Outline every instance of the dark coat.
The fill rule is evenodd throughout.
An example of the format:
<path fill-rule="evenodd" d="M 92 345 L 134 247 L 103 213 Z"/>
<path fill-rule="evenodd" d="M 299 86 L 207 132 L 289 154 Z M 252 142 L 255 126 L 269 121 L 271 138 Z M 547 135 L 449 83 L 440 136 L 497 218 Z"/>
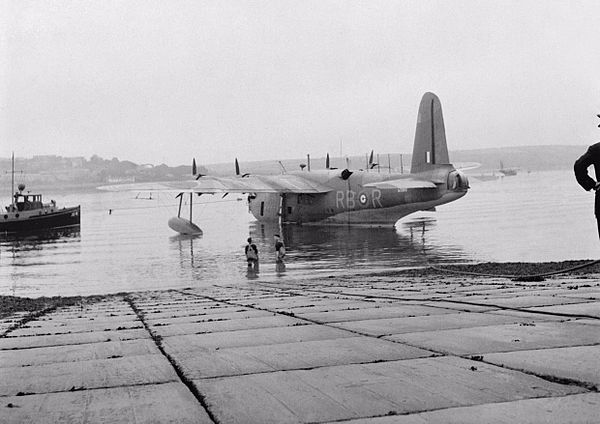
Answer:
<path fill-rule="evenodd" d="M 595 188 L 596 182 L 600 180 L 600 143 L 596 143 L 588 148 L 588 150 L 579 158 L 575 161 L 574 168 L 575 176 L 577 181 L 584 189 L 588 191 Z M 595 214 L 600 220 L 600 191 L 596 191 L 595 204 Z M 596 181 L 588 175 L 588 169 L 592 164 L 594 166 Z"/>

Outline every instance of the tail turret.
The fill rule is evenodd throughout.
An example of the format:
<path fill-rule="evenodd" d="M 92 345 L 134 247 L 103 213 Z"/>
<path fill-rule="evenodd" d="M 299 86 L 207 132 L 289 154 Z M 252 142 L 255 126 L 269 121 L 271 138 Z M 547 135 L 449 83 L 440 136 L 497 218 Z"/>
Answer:
<path fill-rule="evenodd" d="M 411 167 L 411 173 L 417 173 L 433 169 L 435 164 L 449 164 L 449 157 L 446 142 L 445 131 L 440 100 L 434 93 L 426 92 L 422 98 L 418 113 Z"/>

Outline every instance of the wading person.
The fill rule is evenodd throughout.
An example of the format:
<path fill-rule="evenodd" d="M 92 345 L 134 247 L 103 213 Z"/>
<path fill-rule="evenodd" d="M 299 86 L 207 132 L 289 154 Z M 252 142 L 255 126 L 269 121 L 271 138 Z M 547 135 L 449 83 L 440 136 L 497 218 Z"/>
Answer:
<path fill-rule="evenodd" d="M 276 261 L 279 262 L 283 262 L 283 260 L 285 256 L 285 248 L 284 244 L 281 240 L 279 235 L 277 234 L 275 235 L 274 236 L 275 243 Z"/>
<path fill-rule="evenodd" d="M 588 150 L 575 162 L 574 167 L 575 176 L 577 181 L 586 191 L 595 190 L 595 201 L 594 212 L 596 217 L 599 237 L 600 237 L 600 182 L 597 180 L 600 180 L 600 143 L 596 143 L 588 148 Z M 594 166 L 596 181 L 588 175 L 588 169 L 592 164 Z"/>
<path fill-rule="evenodd" d="M 283 260 L 285 256 L 285 247 L 278 234 L 274 235 L 275 244 L 276 262 L 276 271 L 278 275 L 285 271 L 285 264 Z"/>
<path fill-rule="evenodd" d="M 245 247 L 245 253 L 248 265 L 248 269 L 250 269 L 254 271 L 258 271 L 258 262 L 259 264 L 258 250 L 255 244 L 253 243 L 251 238 L 247 238 L 247 244 Z"/>

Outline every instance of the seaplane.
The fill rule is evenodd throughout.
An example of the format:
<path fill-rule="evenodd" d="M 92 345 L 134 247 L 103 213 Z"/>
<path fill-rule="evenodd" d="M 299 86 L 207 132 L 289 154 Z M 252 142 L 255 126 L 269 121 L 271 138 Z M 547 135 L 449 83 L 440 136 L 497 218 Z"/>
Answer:
<path fill-rule="evenodd" d="M 440 100 L 435 94 L 429 92 L 424 94 L 419 106 L 410 173 L 391 172 L 387 173 L 373 172 L 374 165 L 372 152 L 367 169 L 331 168 L 328 155 L 325 169 L 310 170 L 310 159 L 300 170 L 274 175 L 241 174 L 237 158 L 235 162 L 235 175 L 229 177 L 213 176 L 197 173 L 194 158 L 192 168 L 193 179 L 188 181 L 154 182 L 105 186 L 99 188 L 112 191 L 167 192 L 175 194 L 180 199 L 178 216 L 169 220 L 169 227 L 179 233 L 189 235 L 203 232 L 192 220 L 192 200 L 194 195 L 239 193 L 247 195 L 249 212 L 259 221 L 283 224 L 329 224 L 333 225 L 394 226 L 399 219 L 417 211 L 435 210 L 435 207 L 454 201 L 464 196 L 470 187 L 467 177 L 450 163 Z M 185 194 L 190 196 L 189 219 L 182 217 L 182 202 Z"/>

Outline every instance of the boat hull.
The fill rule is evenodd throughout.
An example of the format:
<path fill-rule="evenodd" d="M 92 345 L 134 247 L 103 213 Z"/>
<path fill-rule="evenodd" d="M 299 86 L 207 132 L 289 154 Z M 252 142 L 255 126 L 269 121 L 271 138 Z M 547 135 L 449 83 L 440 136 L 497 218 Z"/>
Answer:
<path fill-rule="evenodd" d="M 14 218 L 8 215 L 0 216 L 0 234 L 7 234 L 28 233 L 53 229 L 70 228 L 80 226 L 80 206 L 76 206 L 57 210 L 51 213 L 43 214 L 35 214 L 35 215 L 23 213 L 22 216 Z"/>

